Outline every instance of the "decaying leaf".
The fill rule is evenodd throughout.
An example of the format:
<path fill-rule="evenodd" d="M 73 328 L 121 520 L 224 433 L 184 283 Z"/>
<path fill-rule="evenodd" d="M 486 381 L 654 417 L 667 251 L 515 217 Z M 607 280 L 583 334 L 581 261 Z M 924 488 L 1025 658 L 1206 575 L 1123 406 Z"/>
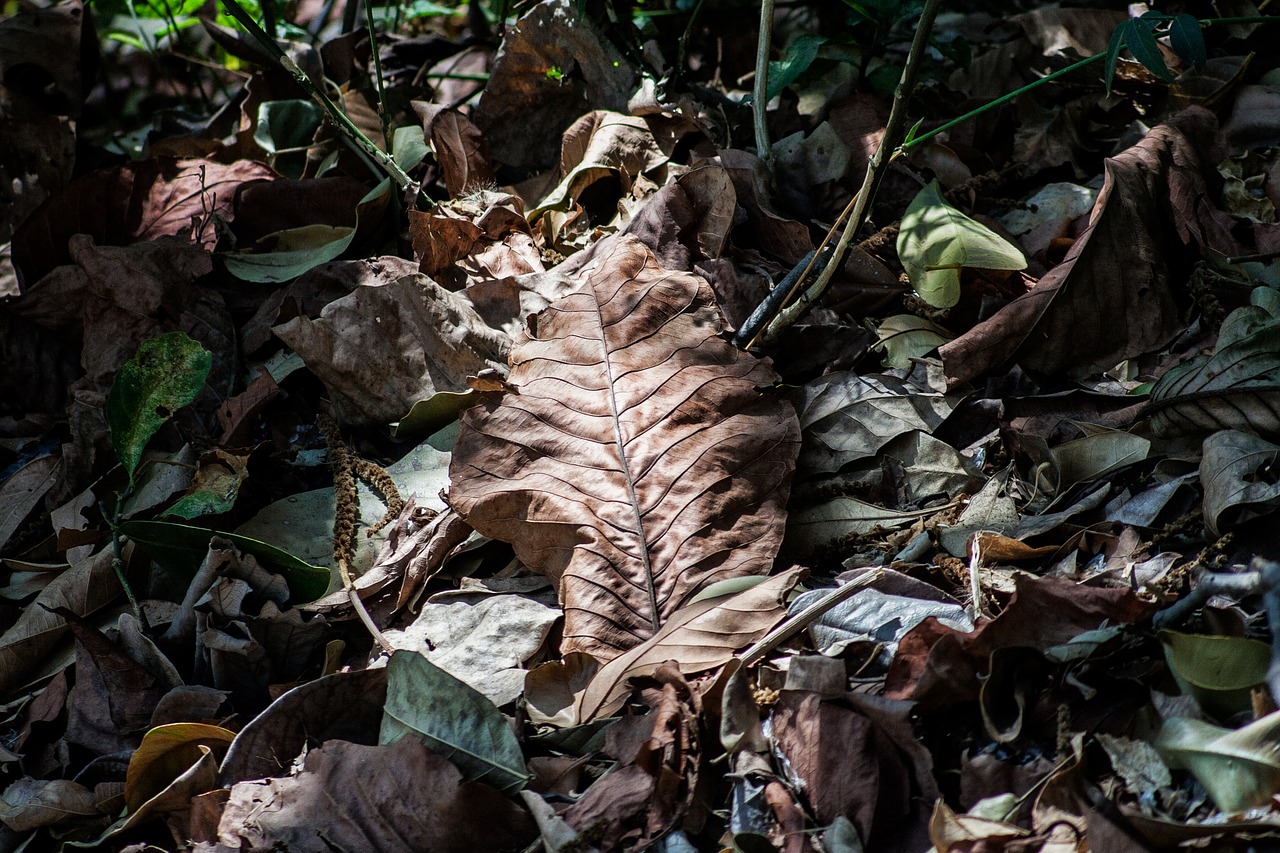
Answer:
<path fill-rule="evenodd" d="M 767 570 L 777 549 L 799 430 L 789 405 L 764 393 L 774 376 L 767 364 L 735 349 L 717 335 L 724 326 L 707 283 L 692 275 L 663 271 L 640 241 L 627 237 L 586 272 L 582 288 L 530 319 L 528 337 L 513 348 L 508 390 L 467 411 L 451 465 L 451 504 L 480 532 L 513 545 L 522 562 L 556 581 L 566 611 L 563 652 L 580 650 L 609 660 L 653 635 L 667 618 L 710 582 Z"/>
<path fill-rule="evenodd" d="M 1178 260 L 1187 245 L 1216 245 L 1228 251 L 1233 242 L 1209 200 L 1204 176 L 1215 160 L 1216 118 L 1203 108 L 1189 108 L 1153 130 L 1139 143 L 1106 162 L 1106 179 L 1096 201 L 1088 230 L 1077 240 L 1062 263 L 1052 269 L 1033 289 L 940 350 L 950 386 L 980 375 L 1015 357 L 1026 368 L 1052 373 L 1066 370 L 1083 374 L 1108 369 L 1124 359 L 1152 351 L 1169 342 L 1182 328 L 1171 282 L 1181 267 Z"/>
<path fill-rule="evenodd" d="M 1153 387 L 1147 411 L 1156 434 L 1163 436 L 1203 433 L 1215 430 L 1241 430 L 1259 435 L 1280 436 L 1280 294 L 1266 286 L 1251 290 L 1250 305 L 1236 309 L 1223 322 L 1214 353 L 1198 355 L 1168 370 Z"/>

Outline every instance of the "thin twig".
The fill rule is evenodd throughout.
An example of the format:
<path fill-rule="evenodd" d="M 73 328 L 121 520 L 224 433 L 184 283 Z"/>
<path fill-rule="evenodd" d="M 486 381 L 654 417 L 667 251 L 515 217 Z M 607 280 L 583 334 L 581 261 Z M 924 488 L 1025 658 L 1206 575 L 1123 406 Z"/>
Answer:
<path fill-rule="evenodd" d="M 753 665 L 774 649 L 798 633 L 822 615 L 855 594 L 883 578 L 887 572 L 883 569 L 874 569 L 847 583 L 832 590 L 828 595 L 786 620 L 776 627 L 767 635 L 740 655 L 741 667 L 745 668 Z"/>
<path fill-rule="evenodd" d="M 761 12 L 758 38 L 753 99 L 752 103 L 757 154 L 768 169 L 772 167 L 773 157 L 769 140 L 767 121 L 768 89 L 768 70 L 775 3 L 775 0 L 761 0 Z"/>
<path fill-rule="evenodd" d="M 868 165 L 863 184 L 856 195 L 854 205 L 831 260 L 810 287 L 794 302 L 778 314 L 762 336 L 765 342 L 775 340 L 781 332 L 795 323 L 824 294 L 835 271 L 841 264 L 848 246 L 867 221 L 875 197 L 892 160 L 900 139 L 905 135 L 908 105 L 913 92 L 920 65 L 927 50 L 934 20 L 941 5 L 941 0 L 927 0 L 921 14 L 902 74 L 896 90 L 889 118 L 880 144 Z"/>

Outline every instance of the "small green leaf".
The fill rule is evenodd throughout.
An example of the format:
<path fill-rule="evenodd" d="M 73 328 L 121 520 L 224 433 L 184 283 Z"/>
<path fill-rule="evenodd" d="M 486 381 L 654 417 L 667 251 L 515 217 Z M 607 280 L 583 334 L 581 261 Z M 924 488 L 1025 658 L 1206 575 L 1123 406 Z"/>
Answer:
<path fill-rule="evenodd" d="M 1171 82 L 1176 78 L 1167 67 L 1153 31 L 1154 22 L 1137 19 L 1130 19 L 1123 24 L 1125 45 L 1135 59 L 1154 75 L 1167 82 Z"/>
<path fill-rule="evenodd" d="M 273 153 L 307 147 L 312 143 L 315 132 L 320 125 L 323 115 L 322 109 L 312 101 L 304 99 L 288 99 L 264 102 L 260 105 L 254 139 L 257 144 L 269 153 Z"/>
<path fill-rule="evenodd" d="M 817 57 L 820 47 L 828 41 L 826 36 L 806 33 L 797 36 L 788 46 L 784 57 L 780 62 L 769 62 L 767 85 L 767 97 L 770 101 L 798 79 L 810 67 Z"/>
<path fill-rule="evenodd" d="M 1124 41 L 1127 22 L 1116 27 L 1110 38 L 1106 54 L 1106 64 L 1104 76 L 1107 94 L 1110 94 L 1112 83 L 1120 52 L 1124 47 Z"/>
<path fill-rule="evenodd" d="M 1021 251 L 985 226 L 970 218 L 946 202 L 935 180 L 915 197 L 902 218 L 897 247 L 900 259 L 917 293 L 929 304 L 938 308 L 951 307 L 959 301 L 960 270 L 964 267 L 1003 270 L 1023 269 L 1028 264 Z"/>
<path fill-rule="evenodd" d="M 183 332 L 173 332 L 143 343 L 132 358 L 117 372 L 107 399 L 106 414 L 114 451 L 132 481 L 145 446 L 159 429 L 179 409 L 191 403 L 203 387 L 212 365 L 212 355 Z"/>
<path fill-rule="evenodd" d="M 1206 63 L 1207 57 L 1202 28 L 1198 20 L 1192 15 L 1182 13 L 1173 18 L 1169 28 L 1171 46 L 1177 55 L 1193 65 L 1196 70 L 1202 69 Z"/>
<path fill-rule="evenodd" d="M 401 650 L 393 653 L 389 662 L 387 695 L 379 741 L 380 745 L 392 743 L 409 734 L 419 737 L 428 748 L 453 762 L 467 780 L 484 782 L 510 795 L 524 787 L 528 780 L 521 748 L 505 717 L 490 700 L 463 682 L 438 667 L 416 652 Z"/>
<path fill-rule="evenodd" d="M 418 125 L 407 125 L 394 130 L 392 145 L 392 157 L 401 169 L 407 172 L 417 166 L 431 150 L 425 140 L 423 128 Z"/>
<path fill-rule="evenodd" d="M 326 594 L 331 584 L 332 573 L 327 569 L 306 563 L 295 556 L 272 545 L 246 536 L 187 525 L 158 521 L 128 521 L 120 525 L 120 532 L 134 542 L 161 567 L 192 578 L 206 557 L 210 540 L 215 535 L 229 540 L 238 549 L 255 557 L 262 566 L 284 578 L 289 587 L 291 603 L 298 604 L 313 601 Z"/>

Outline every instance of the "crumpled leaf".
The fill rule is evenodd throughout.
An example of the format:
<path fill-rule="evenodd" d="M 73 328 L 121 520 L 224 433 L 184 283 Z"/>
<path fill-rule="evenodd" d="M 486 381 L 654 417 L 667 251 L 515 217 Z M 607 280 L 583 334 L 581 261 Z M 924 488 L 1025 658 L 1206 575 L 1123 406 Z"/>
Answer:
<path fill-rule="evenodd" d="M 529 215 L 531 221 L 547 210 L 564 204 L 568 199 L 577 199 L 593 182 L 615 175 L 620 179 L 624 195 L 628 193 L 635 177 L 666 162 L 668 158 L 661 149 L 643 118 L 600 110 L 586 114 L 565 131 L 559 168 L 562 178 Z"/>
<path fill-rule="evenodd" d="M 1252 519 L 1272 513 L 1280 504 L 1280 485 L 1277 481 L 1276 463 L 1280 456 L 1280 446 L 1251 434 L 1234 430 L 1226 430 L 1209 435 L 1203 442 L 1200 469 L 1200 477 L 1204 492 L 1202 508 L 1205 524 L 1214 535 Z"/>
<path fill-rule="evenodd" d="M 903 215 L 897 242 L 897 252 L 914 288 L 924 301 L 937 309 L 955 306 L 960 296 L 960 272 L 962 268 L 1017 270 L 1025 268 L 1027 263 L 1020 250 L 988 228 L 957 210 L 942 197 L 939 183 L 935 180 L 916 195 Z"/>
<path fill-rule="evenodd" d="M 380 286 L 364 286 L 327 306 L 318 320 L 299 315 L 272 330 L 304 359 L 311 370 L 324 382 L 333 402 L 335 418 L 344 426 L 381 425 L 399 420 L 415 402 L 438 390 L 462 391 L 467 388 L 467 377 L 487 369 L 504 370 L 509 340 L 505 334 L 488 327 L 463 295 L 450 293 L 423 275 L 410 275 Z"/>
<path fill-rule="evenodd" d="M 1171 117 L 1131 148 L 1106 161 L 1106 179 L 1094 207 L 1089 229 L 1077 240 L 1065 258 L 1025 294 L 939 350 L 951 388 L 1015 358 L 1025 367 L 1050 374 L 1065 371 L 1082 374 L 1108 369 L 1124 359 L 1154 351 L 1174 338 L 1183 326 L 1170 281 L 1185 271 L 1178 260 L 1189 243 L 1230 251 L 1234 243 L 1206 188 L 1205 175 L 1220 158 L 1215 155 L 1217 124 L 1211 112 L 1195 106 Z"/>
<path fill-rule="evenodd" d="M 861 376 L 852 372 L 840 371 L 823 376 L 806 384 L 796 395 L 803 439 L 798 465 L 812 472 L 834 472 L 850 462 L 873 456 L 886 444 L 899 435 L 915 430 L 931 432 L 942 423 L 958 403 L 958 399 L 922 389 L 890 376 Z"/>
<path fill-rule="evenodd" d="M 717 580 L 754 573 L 770 565 L 777 550 L 799 431 L 792 409 L 783 401 L 759 392 L 774 380 L 770 367 L 719 338 L 723 323 L 706 282 L 694 276 L 662 270 L 640 241 L 627 237 L 586 272 L 583 288 L 529 319 L 529 336 L 512 350 L 509 389 L 466 412 L 450 469 L 452 506 L 480 533 L 512 543 L 521 562 L 557 582 L 566 613 L 562 652 L 581 650 L 608 660 L 652 636 L 667 618 L 705 586 Z"/>
<path fill-rule="evenodd" d="M 1280 789 L 1280 751 L 1276 748 L 1280 733 L 1280 712 L 1273 712 L 1239 729 L 1232 730 L 1189 718 L 1176 717 L 1166 720 L 1155 741 L 1155 746 L 1170 767 L 1187 769 L 1204 785 L 1220 810 L 1232 814 L 1269 803 L 1275 791 Z"/>
<path fill-rule="evenodd" d="M 212 364 L 212 355 L 183 332 L 172 332 L 142 344 L 132 359 L 124 364 L 117 373 L 107 400 L 106 412 L 114 450 L 131 479 L 135 475 L 144 447 L 155 433 L 179 409 L 191 403 L 204 385 Z"/>
<path fill-rule="evenodd" d="M 523 787 L 528 779 L 521 748 L 505 718 L 488 699 L 416 652 L 400 650 L 392 654 L 388 667 L 387 697 L 379 740 L 383 744 L 393 743 L 410 734 L 420 739 L 428 748 L 453 762 L 468 780 L 485 782 L 510 795 Z"/>
<path fill-rule="evenodd" d="M 1157 435 L 1166 437 L 1220 430 L 1240 430 L 1260 435 L 1280 436 L 1280 328 L 1280 293 L 1266 287 L 1256 287 L 1250 294 L 1250 305 L 1233 310 L 1223 322 L 1213 355 L 1200 354 L 1166 371 L 1154 385 L 1146 412 Z"/>

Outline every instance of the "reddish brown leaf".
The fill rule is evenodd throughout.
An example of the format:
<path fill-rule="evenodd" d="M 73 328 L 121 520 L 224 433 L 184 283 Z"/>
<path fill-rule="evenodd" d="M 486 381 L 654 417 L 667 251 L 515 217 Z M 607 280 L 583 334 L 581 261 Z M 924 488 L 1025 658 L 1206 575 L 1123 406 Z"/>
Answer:
<path fill-rule="evenodd" d="M 512 349 L 510 390 L 467 411 L 451 464 L 452 504 L 472 526 L 493 538 L 511 542 L 523 563 L 557 581 L 566 612 L 564 651 L 584 651 L 608 660 L 653 635 L 665 619 L 701 589 L 715 580 L 768 571 L 778 546 L 799 436 L 795 412 L 781 400 L 759 392 L 775 379 L 771 368 L 720 339 L 723 324 L 708 285 L 696 276 L 663 271 L 640 241 L 627 237 L 587 272 L 583 288 L 529 319 L 529 337 Z"/>
<path fill-rule="evenodd" d="M 1231 251 L 1234 243 L 1208 198 L 1205 176 L 1219 159 L 1215 154 L 1217 127 L 1213 113 L 1194 106 L 1152 130 L 1142 141 L 1106 163 L 1106 180 L 1095 204 L 1089 228 L 1076 242 L 1066 258 L 1033 288 L 986 321 L 939 349 L 951 387 L 966 382 L 1014 358 L 1025 367 L 1048 373 L 1067 371 L 1090 373 L 1110 368 L 1124 359 L 1153 351 L 1170 342 L 1183 326 L 1170 281 L 1183 274 L 1172 268 L 1188 243 Z"/>
<path fill-rule="evenodd" d="M 145 161 L 89 174 L 73 182 L 34 212 L 13 237 L 13 258 L 24 286 L 30 286 L 55 267 L 72 262 L 67 242 L 74 234 L 90 234 L 98 245 L 120 246 L 165 235 L 186 235 L 195 243 L 210 250 L 217 241 L 214 218 L 231 219 L 234 192 L 244 181 L 274 177 L 265 165 L 243 160 L 230 165 L 204 160 L 175 160 L 166 158 Z"/>
<path fill-rule="evenodd" d="M 495 179 L 481 132 L 467 117 L 455 110 L 414 102 L 414 109 L 424 120 L 425 129 L 443 173 L 445 187 L 453 198 L 459 198 L 468 193 L 493 187 Z"/>
<path fill-rule="evenodd" d="M 642 717 L 628 716 L 608 730 L 604 752 L 624 765 L 591 787 L 587 794 L 563 814 L 566 821 L 579 830 L 600 832 L 602 850 L 640 851 L 672 828 L 687 809 L 696 783 L 700 757 L 697 720 L 701 711 L 699 695 L 692 690 L 675 665 L 660 666 L 651 678 L 642 680 L 644 701 L 652 710 Z"/>
<path fill-rule="evenodd" d="M 923 707 L 940 707 L 973 700 L 978 696 L 980 674 L 985 673 L 993 650 L 1014 645 L 1042 651 L 1104 624 L 1130 624 L 1148 615 L 1153 607 L 1141 601 L 1127 588 L 1092 588 L 1059 579 L 1019 575 L 1015 577 L 1015 592 L 1006 609 L 968 634 L 943 625 L 936 617 L 928 617 L 903 637 L 887 677 L 885 695 L 891 698 L 916 700 Z"/>

